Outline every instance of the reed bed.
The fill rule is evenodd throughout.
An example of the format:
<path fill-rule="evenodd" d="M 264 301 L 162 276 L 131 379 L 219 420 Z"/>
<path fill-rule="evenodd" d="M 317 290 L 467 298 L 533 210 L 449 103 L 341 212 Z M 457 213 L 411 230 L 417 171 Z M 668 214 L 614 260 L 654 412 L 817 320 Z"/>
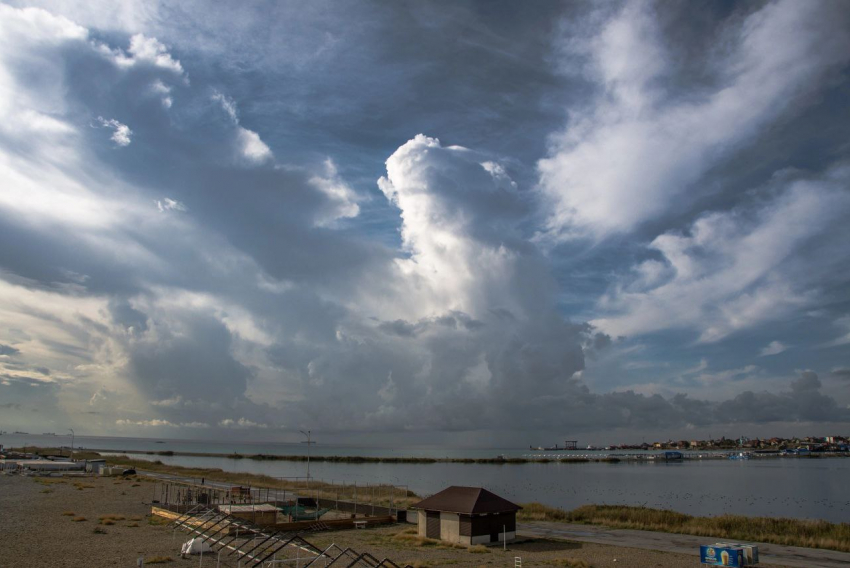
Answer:
<path fill-rule="evenodd" d="M 569 512 L 537 503 L 529 503 L 518 513 L 518 519 L 527 521 L 534 520 L 600 525 L 618 528 L 655 531 L 702 536 L 731 540 L 762 542 L 784 545 L 827 549 L 850 552 L 850 523 L 831 523 L 826 521 L 744 516 L 740 515 L 724 515 L 713 517 L 699 517 L 662 509 L 608 505 L 585 505 Z"/>

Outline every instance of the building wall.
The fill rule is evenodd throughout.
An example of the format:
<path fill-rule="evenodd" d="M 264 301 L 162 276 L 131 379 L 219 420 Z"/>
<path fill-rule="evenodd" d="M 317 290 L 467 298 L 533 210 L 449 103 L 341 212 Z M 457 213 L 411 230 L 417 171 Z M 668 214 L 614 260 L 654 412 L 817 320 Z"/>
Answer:
<path fill-rule="evenodd" d="M 459 542 L 460 534 L 460 528 L 459 515 L 455 513 L 440 512 L 440 540 L 451 542 Z"/>
<path fill-rule="evenodd" d="M 507 535 L 507 540 L 511 540 L 515 538 L 516 528 L 516 517 L 515 513 L 503 513 L 499 514 L 493 514 L 473 516 L 471 520 L 471 533 L 473 544 L 482 543 L 501 542 L 503 539 L 503 533 Z M 495 540 L 492 538 L 495 533 L 497 536 Z"/>
<path fill-rule="evenodd" d="M 431 512 L 432 517 L 439 515 L 439 540 L 467 545 L 482 544 L 489 544 L 493 542 L 510 541 L 516 539 L 516 522 L 514 513 L 506 513 L 494 515 L 481 515 L 471 516 L 445 512 Z M 418 536 L 423 537 L 429 537 L 427 527 L 427 512 L 420 510 L 417 514 Z M 498 533 L 497 541 L 490 541 L 493 532 Z M 435 519 L 431 519 L 434 524 Z M 430 538 L 434 538 L 433 534 Z"/>

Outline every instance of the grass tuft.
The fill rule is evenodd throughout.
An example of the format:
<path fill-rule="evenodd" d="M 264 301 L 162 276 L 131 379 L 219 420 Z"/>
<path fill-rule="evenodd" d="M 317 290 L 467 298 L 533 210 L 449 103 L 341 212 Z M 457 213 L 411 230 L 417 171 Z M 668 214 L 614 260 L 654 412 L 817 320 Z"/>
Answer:
<path fill-rule="evenodd" d="M 145 559 L 145 564 L 160 564 L 164 563 L 173 562 L 173 558 L 166 556 L 156 556 L 149 559 Z"/>
<path fill-rule="evenodd" d="M 478 544 L 480 545 L 475 545 L 471 546 L 468 548 L 468 552 L 476 554 L 490 553 L 489 549 L 486 546 Z"/>
<path fill-rule="evenodd" d="M 104 529 L 100 527 L 96 527 L 91 531 L 95 534 L 107 534 L 107 531 Z"/>
<path fill-rule="evenodd" d="M 75 513 L 71 511 L 64 511 L 66 512 L 62 512 L 61 515 L 66 516 L 75 516 Z"/>
<path fill-rule="evenodd" d="M 87 520 L 84 516 L 77 516 L 73 518 L 72 517 L 72 522 L 83 522 Z"/>

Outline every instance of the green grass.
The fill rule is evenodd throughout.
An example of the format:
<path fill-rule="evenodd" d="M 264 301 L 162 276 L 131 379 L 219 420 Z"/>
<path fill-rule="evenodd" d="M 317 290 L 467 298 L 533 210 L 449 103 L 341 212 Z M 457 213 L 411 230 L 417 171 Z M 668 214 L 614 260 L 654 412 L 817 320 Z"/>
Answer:
<path fill-rule="evenodd" d="M 571 523 L 601 525 L 616 528 L 657 531 L 710 537 L 731 540 L 762 542 L 782 545 L 829 549 L 850 552 L 850 523 L 830 523 L 825 521 L 727 515 L 712 517 L 699 517 L 667 510 L 649 508 L 606 505 L 588 505 L 569 511 L 553 508 L 537 503 L 528 503 L 518 514 L 518 519 L 524 521 L 538 520 Z"/>

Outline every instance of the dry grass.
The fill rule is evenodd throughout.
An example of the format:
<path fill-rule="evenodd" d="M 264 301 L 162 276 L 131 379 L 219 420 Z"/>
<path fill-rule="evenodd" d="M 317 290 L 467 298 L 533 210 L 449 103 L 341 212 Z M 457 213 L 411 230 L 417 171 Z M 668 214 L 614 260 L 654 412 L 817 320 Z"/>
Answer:
<path fill-rule="evenodd" d="M 289 491 L 305 491 L 305 483 L 291 480 L 282 480 L 266 475 L 228 472 L 215 468 L 197 468 L 167 465 L 159 461 L 151 461 L 135 459 L 123 455 L 121 456 L 103 456 L 112 465 L 119 465 L 127 468 L 140 469 L 162 473 L 168 473 L 188 478 L 213 480 L 230 484 L 260 488 L 282 489 Z M 403 508 L 421 500 L 414 492 L 390 485 L 370 486 L 366 487 L 349 485 L 343 485 L 314 481 L 309 483 L 309 493 L 312 497 L 317 494 L 322 499 L 338 499 L 342 501 L 352 501 L 356 499 L 359 503 L 370 504 L 374 501 L 375 506 L 387 506 L 391 504 L 395 507 Z M 140 477 L 137 481 L 148 480 Z"/>
<path fill-rule="evenodd" d="M 761 542 L 792 546 L 829 549 L 850 552 L 850 523 L 830 523 L 825 521 L 759 517 L 749 517 L 738 515 L 723 515 L 715 517 L 698 517 L 672 511 L 640 507 L 586 505 L 570 512 L 546 506 L 539 503 L 525 504 L 518 515 L 518 520 L 536 520 L 601 525 L 618 528 L 657 531 L 738 540 Z"/>
<path fill-rule="evenodd" d="M 547 564 L 554 566 L 569 568 L 592 568 L 592 565 L 583 560 L 564 558 L 566 559 L 556 559 L 548 562 Z"/>
<path fill-rule="evenodd" d="M 95 534 L 108 534 L 106 530 L 100 527 L 96 527 L 91 531 Z"/>
<path fill-rule="evenodd" d="M 173 558 L 168 556 L 156 556 L 144 560 L 144 564 L 160 564 L 164 563 L 173 562 Z"/>
<path fill-rule="evenodd" d="M 486 546 L 482 545 L 476 545 L 468 547 L 468 552 L 476 554 L 480 554 L 489 553 L 490 551 Z"/>
<path fill-rule="evenodd" d="M 64 511 L 66 512 L 62 512 L 61 515 L 66 516 L 75 516 L 75 513 L 71 511 Z"/>
<path fill-rule="evenodd" d="M 63 479 L 43 478 L 36 477 L 32 479 L 35 483 L 44 484 L 42 485 L 63 484 L 67 482 Z"/>
<path fill-rule="evenodd" d="M 136 522 L 130 522 L 132 523 L 128 523 L 126 526 L 130 528 L 135 528 L 139 527 L 139 524 Z"/>
<path fill-rule="evenodd" d="M 156 515 L 152 515 L 148 517 L 148 524 L 155 526 L 161 526 L 169 524 L 170 521 L 167 519 Z"/>
<path fill-rule="evenodd" d="M 77 516 L 73 518 L 72 517 L 72 522 L 83 522 L 87 520 L 86 517 L 81 516 Z"/>
<path fill-rule="evenodd" d="M 113 521 L 121 521 L 126 519 L 126 517 L 122 515 L 112 514 L 106 514 L 98 517 L 100 521 L 104 521 L 108 520 Z"/>
<path fill-rule="evenodd" d="M 40 491 L 40 493 L 46 494 L 53 493 L 53 491 L 54 490 L 45 488 Z"/>

